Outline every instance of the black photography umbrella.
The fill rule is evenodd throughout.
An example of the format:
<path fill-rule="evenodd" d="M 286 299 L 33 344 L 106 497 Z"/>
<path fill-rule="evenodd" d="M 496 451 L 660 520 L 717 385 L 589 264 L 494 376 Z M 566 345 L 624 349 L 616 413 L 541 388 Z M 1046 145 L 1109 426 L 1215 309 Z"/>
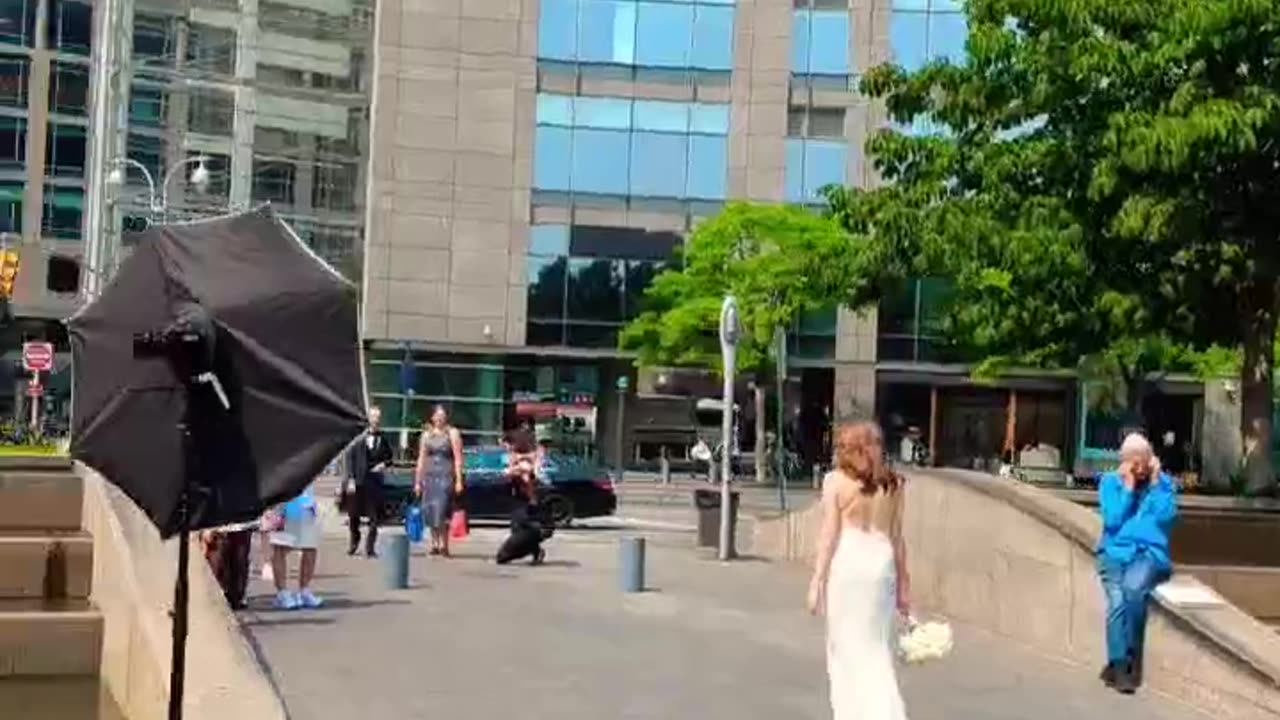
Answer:
<path fill-rule="evenodd" d="M 180 711 L 186 615 L 187 531 L 255 519 L 268 506 L 295 497 L 361 432 L 366 422 L 355 288 L 318 258 L 267 207 L 246 214 L 195 223 L 152 227 L 136 236 L 136 247 L 103 292 L 69 321 L 73 360 L 72 456 L 102 474 L 147 513 L 164 537 L 182 534 L 175 599 L 175 657 L 170 716 Z"/>

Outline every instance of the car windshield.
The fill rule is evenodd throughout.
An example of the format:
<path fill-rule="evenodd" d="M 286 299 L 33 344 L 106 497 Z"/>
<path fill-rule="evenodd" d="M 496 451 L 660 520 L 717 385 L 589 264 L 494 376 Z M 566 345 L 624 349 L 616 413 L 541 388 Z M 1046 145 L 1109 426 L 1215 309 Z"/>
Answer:
<path fill-rule="evenodd" d="M 464 454 L 464 469 L 470 471 L 501 471 L 507 467 L 506 451 L 499 447 L 492 448 L 475 448 L 467 449 Z"/>

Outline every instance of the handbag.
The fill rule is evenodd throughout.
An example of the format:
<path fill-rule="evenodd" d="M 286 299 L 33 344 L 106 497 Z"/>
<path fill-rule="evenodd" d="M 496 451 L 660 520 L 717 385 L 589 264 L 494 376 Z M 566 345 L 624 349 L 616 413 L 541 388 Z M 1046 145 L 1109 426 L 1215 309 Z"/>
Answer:
<path fill-rule="evenodd" d="M 469 535 L 468 518 L 465 510 L 458 509 L 453 512 L 450 519 L 449 529 L 450 537 L 456 539 L 461 539 L 465 538 Z"/>
<path fill-rule="evenodd" d="M 416 544 L 422 542 L 425 531 L 421 507 L 416 503 L 411 503 L 406 507 L 405 514 L 405 522 L 406 534 L 410 542 Z"/>

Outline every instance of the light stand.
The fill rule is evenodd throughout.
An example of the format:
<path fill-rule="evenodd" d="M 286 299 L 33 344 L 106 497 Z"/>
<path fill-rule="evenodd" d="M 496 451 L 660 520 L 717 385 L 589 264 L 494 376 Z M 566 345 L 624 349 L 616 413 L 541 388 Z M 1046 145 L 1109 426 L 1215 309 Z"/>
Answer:
<path fill-rule="evenodd" d="M 170 683 L 168 713 L 168 720 L 181 720 L 183 716 L 183 700 L 185 684 L 186 646 L 188 634 L 189 600 L 190 512 L 191 478 L 195 465 L 194 459 L 195 445 L 191 425 L 195 381 L 192 377 L 186 384 L 186 403 L 183 420 L 176 426 L 182 438 L 184 467 L 184 482 L 178 503 L 179 533 L 178 564 L 174 587 L 174 599 L 172 613 L 172 638 Z"/>

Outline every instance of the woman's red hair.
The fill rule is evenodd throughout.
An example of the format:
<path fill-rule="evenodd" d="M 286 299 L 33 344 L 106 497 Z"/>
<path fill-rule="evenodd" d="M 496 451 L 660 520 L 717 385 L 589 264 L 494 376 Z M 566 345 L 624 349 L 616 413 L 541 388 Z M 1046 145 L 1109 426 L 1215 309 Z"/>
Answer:
<path fill-rule="evenodd" d="M 897 489 L 902 480 L 889 465 L 884 455 L 883 436 L 879 426 L 872 422 L 861 421 L 842 424 L 836 428 L 834 446 L 835 466 L 846 475 L 861 484 L 864 493 L 873 494 L 879 491 L 891 492 Z"/>

